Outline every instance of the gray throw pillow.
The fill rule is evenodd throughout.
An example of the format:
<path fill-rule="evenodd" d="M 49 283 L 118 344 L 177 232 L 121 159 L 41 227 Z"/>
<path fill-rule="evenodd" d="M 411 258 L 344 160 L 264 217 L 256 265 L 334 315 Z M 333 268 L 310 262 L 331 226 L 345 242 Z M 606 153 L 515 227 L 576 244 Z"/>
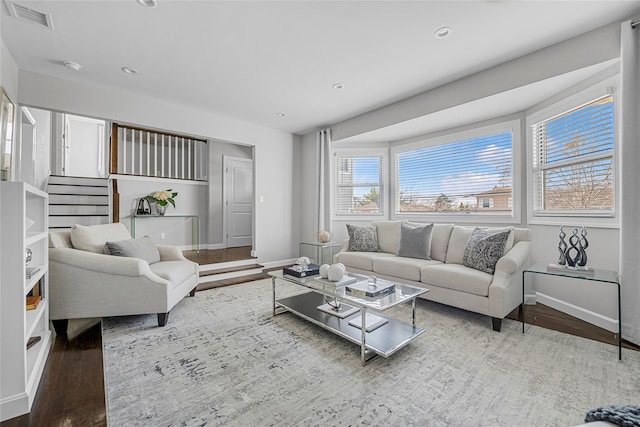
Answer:
<path fill-rule="evenodd" d="M 151 264 L 155 263 L 160 261 L 160 255 L 156 246 L 148 236 L 140 238 L 105 243 L 105 253 L 111 255 L 117 256 L 141 258 Z"/>
<path fill-rule="evenodd" d="M 349 251 L 356 252 L 379 252 L 379 249 L 377 235 L 377 227 L 362 227 L 349 224 L 346 224 L 349 237 Z"/>
<path fill-rule="evenodd" d="M 479 228 L 475 228 L 467 242 L 464 252 L 463 261 L 464 265 L 490 274 L 494 273 L 497 262 L 503 256 L 506 243 L 510 233 L 509 230 L 502 232 L 492 233 Z"/>
<path fill-rule="evenodd" d="M 433 224 L 429 224 L 424 226 L 416 227 L 406 224 L 402 224 L 401 229 L 400 244 L 397 256 L 416 258 L 430 260 L 431 240 Z"/>

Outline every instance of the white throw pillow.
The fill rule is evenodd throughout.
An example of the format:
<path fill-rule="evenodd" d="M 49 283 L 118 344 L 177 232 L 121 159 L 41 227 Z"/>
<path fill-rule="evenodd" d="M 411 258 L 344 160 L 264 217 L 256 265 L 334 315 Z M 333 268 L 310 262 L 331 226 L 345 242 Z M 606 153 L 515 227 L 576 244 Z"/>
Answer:
<path fill-rule="evenodd" d="M 397 221 L 373 221 L 371 224 L 377 228 L 377 234 L 379 249 L 383 252 L 395 254 L 398 252 L 401 232 L 401 225 L 406 222 L 402 219 Z"/>
<path fill-rule="evenodd" d="M 131 235 L 125 226 L 121 223 L 113 223 L 111 224 L 106 224 L 87 226 L 76 224 L 71 227 L 71 241 L 74 248 L 91 252 L 105 254 L 104 246 L 107 241 L 115 241 L 131 239 Z"/>

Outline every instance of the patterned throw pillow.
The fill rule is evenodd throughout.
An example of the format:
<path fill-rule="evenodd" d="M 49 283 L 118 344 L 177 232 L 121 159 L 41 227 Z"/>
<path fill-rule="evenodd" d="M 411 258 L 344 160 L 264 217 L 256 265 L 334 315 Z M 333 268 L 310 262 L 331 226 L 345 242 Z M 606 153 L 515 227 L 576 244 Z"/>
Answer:
<path fill-rule="evenodd" d="M 379 252 L 379 249 L 377 235 L 377 227 L 362 227 L 348 224 L 346 225 L 349 236 L 349 251 L 356 252 Z"/>
<path fill-rule="evenodd" d="M 463 264 L 468 267 L 491 274 L 495 272 L 495 267 L 499 259 L 503 256 L 505 247 L 510 231 L 491 233 L 485 230 L 479 228 L 475 228 L 470 237 L 466 245 L 463 258 Z"/>

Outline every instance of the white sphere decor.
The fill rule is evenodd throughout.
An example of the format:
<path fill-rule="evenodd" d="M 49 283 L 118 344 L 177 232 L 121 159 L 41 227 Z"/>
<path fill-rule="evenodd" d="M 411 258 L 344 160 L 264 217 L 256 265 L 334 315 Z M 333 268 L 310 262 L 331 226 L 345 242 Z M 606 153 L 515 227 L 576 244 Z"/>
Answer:
<path fill-rule="evenodd" d="M 340 280 L 345 275 L 345 271 L 344 268 L 336 264 L 329 266 L 328 273 L 328 279 L 333 282 L 336 282 Z"/>
<path fill-rule="evenodd" d="M 322 278 L 328 278 L 328 273 L 330 266 L 331 265 L 325 264 L 324 264 L 319 267 L 319 273 Z"/>
<path fill-rule="evenodd" d="M 342 263 L 336 263 L 335 265 L 339 266 L 343 271 L 344 272 L 346 273 L 346 268 L 344 264 Z"/>

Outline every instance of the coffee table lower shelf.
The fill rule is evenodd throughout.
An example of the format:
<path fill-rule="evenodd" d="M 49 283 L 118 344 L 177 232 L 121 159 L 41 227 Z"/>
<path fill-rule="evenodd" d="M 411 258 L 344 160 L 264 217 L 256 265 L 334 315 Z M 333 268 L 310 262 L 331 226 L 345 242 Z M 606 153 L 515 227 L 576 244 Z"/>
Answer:
<path fill-rule="evenodd" d="M 361 329 L 349 325 L 349 321 L 360 316 L 361 311 L 342 319 L 317 309 L 316 308 L 324 303 L 324 296 L 315 292 L 308 292 L 302 294 L 277 300 L 276 305 L 285 309 L 304 319 L 332 332 L 354 343 L 361 345 Z M 389 322 L 366 334 L 365 341 L 366 350 L 375 353 L 370 356 L 379 355 L 387 358 L 405 346 L 412 340 L 424 332 L 425 330 L 381 314 L 375 311 L 376 316 L 384 317 Z"/>

